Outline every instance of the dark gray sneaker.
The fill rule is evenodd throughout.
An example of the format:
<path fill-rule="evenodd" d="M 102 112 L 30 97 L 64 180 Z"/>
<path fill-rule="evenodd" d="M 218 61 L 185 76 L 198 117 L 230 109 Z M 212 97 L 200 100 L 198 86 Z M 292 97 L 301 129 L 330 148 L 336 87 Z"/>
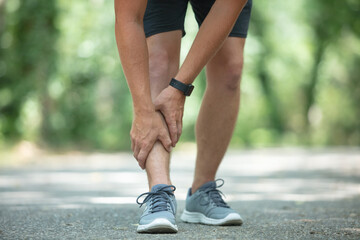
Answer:
<path fill-rule="evenodd" d="M 176 189 L 174 185 L 159 184 L 152 187 L 151 192 L 142 193 L 137 199 L 136 201 L 141 207 L 144 203 L 146 206 L 142 215 L 140 219 L 139 224 L 137 230 L 138 233 L 176 233 L 178 230 L 175 219 L 176 209 L 177 207 L 175 197 L 173 193 Z M 139 202 L 139 199 L 146 195 L 146 196 L 143 202 Z"/>
<path fill-rule="evenodd" d="M 192 223 L 200 223 L 210 225 L 242 225 L 243 221 L 240 215 L 232 209 L 226 204 L 222 198 L 221 193 L 217 188 L 221 187 L 224 183 L 223 179 L 219 179 L 215 181 L 208 182 L 201 186 L 196 192 L 191 195 L 191 188 L 189 189 L 186 201 L 186 206 L 184 211 L 181 216 L 181 220 L 185 222 Z M 216 181 L 221 181 L 222 183 L 218 186 L 216 185 Z"/>

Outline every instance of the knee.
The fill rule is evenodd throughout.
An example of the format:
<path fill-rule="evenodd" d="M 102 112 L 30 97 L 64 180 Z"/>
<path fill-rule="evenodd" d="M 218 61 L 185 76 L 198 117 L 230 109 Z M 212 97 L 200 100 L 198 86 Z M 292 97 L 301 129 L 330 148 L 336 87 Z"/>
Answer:
<path fill-rule="evenodd" d="M 241 78 L 243 66 L 243 60 L 241 59 L 235 59 L 237 60 L 230 61 L 223 65 L 222 68 L 223 75 L 223 79 L 222 79 L 224 87 L 228 90 L 232 91 L 237 90 L 240 88 Z"/>
<path fill-rule="evenodd" d="M 241 57 L 220 61 L 215 62 L 217 63 L 212 63 L 208 71 L 208 87 L 216 91 L 236 92 L 240 89 L 240 85 L 243 66 L 243 61 Z"/>

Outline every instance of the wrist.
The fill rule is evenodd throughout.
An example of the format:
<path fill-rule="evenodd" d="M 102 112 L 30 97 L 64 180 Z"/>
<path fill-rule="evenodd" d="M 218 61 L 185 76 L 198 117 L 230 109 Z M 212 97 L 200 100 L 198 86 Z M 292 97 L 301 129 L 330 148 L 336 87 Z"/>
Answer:
<path fill-rule="evenodd" d="M 134 104 L 133 108 L 134 110 L 134 114 L 137 115 L 144 115 L 151 114 L 155 112 L 155 107 L 152 103 L 151 101 L 151 104 L 143 104 L 145 103 Z"/>
<path fill-rule="evenodd" d="M 193 81 L 185 76 L 184 76 L 179 72 L 174 78 L 179 81 L 187 85 L 192 84 Z"/>
<path fill-rule="evenodd" d="M 172 96 L 177 99 L 181 99 L 186 97 L 183 92 L 169 85 L 167 88 L 171 91 L 171 96 Z"/>
<path fill-rule="evenodd" d="M 169 84 L 172 87 L 176 89 L 184 95 L 186 96 L 190 96 L 194 88 L 195 87 L 191 84 L 186 84 L 174 78 L 172 78 Z"/>

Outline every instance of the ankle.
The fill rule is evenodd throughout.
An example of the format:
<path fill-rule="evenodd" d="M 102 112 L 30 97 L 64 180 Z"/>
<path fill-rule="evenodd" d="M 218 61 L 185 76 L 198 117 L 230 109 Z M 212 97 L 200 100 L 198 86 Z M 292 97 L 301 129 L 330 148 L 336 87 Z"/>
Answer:
<path fill-rule="evenodd" d="M 156 185 L 159 184 L 161 184 L 172 185 L 171 181 L 169 179 L 167 180 L 155 180 L 149 181 L 149 191 L 151 191 L 151 188 Z"/>
<path fill-rule="evenodd" d="M 201 186 L 208 182 L 213 181 L 216 179 L 211 177 L 210 177 L 208 178 L 195 178 L 192 185 L 191 190 L 191 194 L 195 193 Z"/>

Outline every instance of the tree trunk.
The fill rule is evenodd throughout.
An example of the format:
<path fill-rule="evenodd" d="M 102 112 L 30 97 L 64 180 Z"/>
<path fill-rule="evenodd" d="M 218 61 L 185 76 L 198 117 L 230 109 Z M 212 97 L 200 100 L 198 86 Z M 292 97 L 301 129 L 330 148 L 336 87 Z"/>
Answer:
<path fill-rule="evenodd" d="M 50 132 L 51 128 L 49 120 L 51 102 L 48 91 L 49 78 L 55 69 L 55 62 L 56 58 L 55 43 L 58 32 L 55 25 L 55 21 L 57 14 L 56 1 L 20 1 L 20 5 L 16 11 L 10 14 L 6 17 L 12 18 L 16 25 L 12 26 L 6 26 L 13 39 L 10 48 L 6 50 L 8 58 L 5 60 L 8 70 L 2 81 L 2 85 L 12 91 L 12 100 L 8 105 L 3 107 L 5 122 L 9 124 L 5 127 L 6 133 L 6 137 L 17 136 L 21 135 L 18 129 L 17 124 L 23 104 L 30 98 L 40 101 L 42 118 L 41 127 L 41 137 L 46 140 L 51 136 Z M 33 123 L 26 123 L 30 125 Z"/>
<path fill-rule="evenodd" d="M 316 91 L 315 92 L 317 81 L 318 83 L 318 75 L 320 64 L 323 58 L 325 51 L 326 47 L 326 43 L 325 42 L 320 40 L 316 45 L 317 46 L 314 57 L 314 61 L 311 72 L 310 76 L 310 80 L 308 84 L 306 85 L 304 90 L 305 100 L 304 108 L 305 126 L 306 134 L 309 135 L 310 125 L 309 117 L 308 117 L 311 106 L 314 104 Z"/>

